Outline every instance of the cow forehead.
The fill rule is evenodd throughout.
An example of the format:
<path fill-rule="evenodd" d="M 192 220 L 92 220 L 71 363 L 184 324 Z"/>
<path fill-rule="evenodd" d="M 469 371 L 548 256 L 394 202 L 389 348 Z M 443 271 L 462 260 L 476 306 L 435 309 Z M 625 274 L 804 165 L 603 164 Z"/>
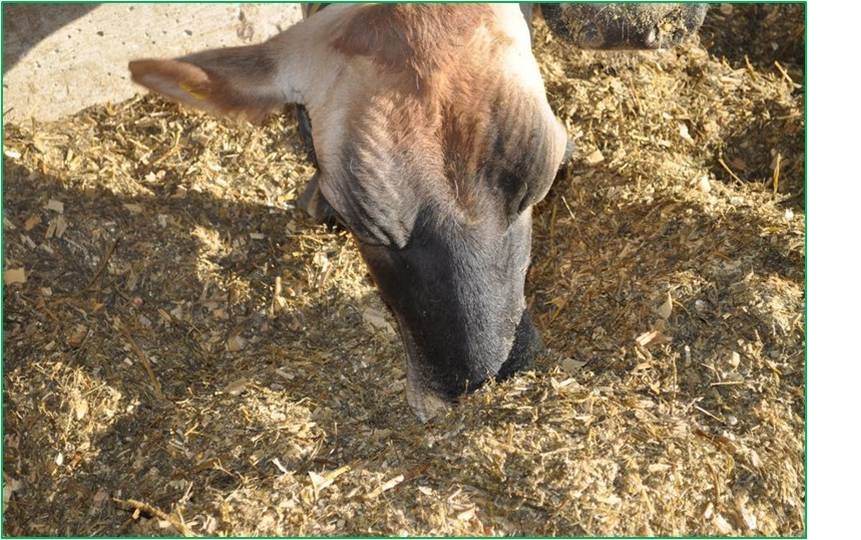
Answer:
<path fill-rule="evenodd" d="M 513 5 L 474 6 L 409 5 L 405 6 L 366 6 L 347 16 L 329 43 L 341 60 L 336 78 L 321 103 L 310 103 L 315 144 L 324 180 L 320 185 L 328 199 L 348 195 L 369 200 L 386 200 L 387 206 L 411 208 L 420 199 L 465 206 L 477 200 L 475 179 L 488 165 L 513 168 L 529 160 L 533 165 L 524 174 L 552 176 L 558 163 L 557 150 L 566 137 L 549 108 L 538 68 L 532 55 L 528 28 L 519 9 Z M 543 139 L 554 139 L 548 146 Z"/>
<path fill-rule="evenodd" d="M 502 6 L 467 4 L 455 5 L 390 4 L 359 7 L 349 14 L 331 40 L 332 48 L 349 57 L 359 55 L 369 57 L 377 64 L 395 70 L 412 70 L 422 76 L 434 71 L 454 69 L 471 54 L 477 56 L 486 52 L 487 45 L 503 46 L 515 41 L 528 47 L 529 35 L 526 23 L 519 9 L 514 6 Z"/>
<path fill-rule="evenodd" d="M 475 110 L 489 93 L 504 92 L 517 96 L 526 94 L 538 99 L 545 99 L 542 79 L 532 53 L 528 27 L 519 9 L 514 5 L 405 5 L 389 4 L 356 6 L 347 10 L 332 5 L 315 17 L 330 15 L 332 23 L 321 28 L 317 38 L 328 42 L 332 54 L 323 57 L 317 90 L 306 96 L 315 121 L 336 133 L 340 131 L 336 126 L 374 123 L 380 113 L 387 114 L 397 110 L 401 124 L 411 120 L 411 132 L 443 108 L 452 109 Z"/>
<path fill-rule="evenodd" d="M 407 72 L 420 79 L 430 78 L 432 74 L 453 74 L 473 62 L 481 63 L 487 69 L 499 68 L 501 64 L 508 68 L 521 71 L 524 57 L 531 58 L 531 41 L 528 24 L 517 5 L 509 4 L 388 4 L 384 5 L 363 5 L 333 16 L 339 18 L 329 34 L 328 42 L 333 49 L 348 58 L 363 57 L 391 72 Z M 535 83 L 535 78 L 530 76 L 530 82 Z"/>

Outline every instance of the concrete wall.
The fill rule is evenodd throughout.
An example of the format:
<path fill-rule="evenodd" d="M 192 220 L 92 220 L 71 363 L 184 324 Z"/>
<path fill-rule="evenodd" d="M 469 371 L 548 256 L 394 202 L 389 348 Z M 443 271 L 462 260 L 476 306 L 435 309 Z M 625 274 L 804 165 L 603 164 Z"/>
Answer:
<path fill-rule="evenodd" d="M 127 64 L 130 59 L 142 57 L 171 57 L 210 47 L 239 45 L 259 42 L 290 26 L 302 17 L 298 4 L 3 4 L 3 62 L 4 122 L 22 122 L 34 118 L 38 120 L 56 119 L 97 103 L 123 100 L 142 90 L 128 81 Z"/>

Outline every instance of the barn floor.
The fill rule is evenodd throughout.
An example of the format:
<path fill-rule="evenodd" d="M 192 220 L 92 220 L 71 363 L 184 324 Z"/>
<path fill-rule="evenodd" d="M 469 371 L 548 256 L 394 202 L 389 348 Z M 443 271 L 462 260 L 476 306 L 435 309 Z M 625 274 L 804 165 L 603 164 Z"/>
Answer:
<path fill-rule="evenodd" d="M 578 154 L 536 210 L 533 263 L 527 283 L 529 301 L 550 351 L 533 371 L 469 397 L 449 414 L 425 426 L 415 422 L 404 397 L 403 350 L 347 234 L 311 224 L 292 207 L 310 170 L 290 119 L 272 118 L 262 129 L 221 122 L 150 97 L 88 109 L 59 123 L 4 126 L 4 534 L 17 535 L 802 535 L 805 521 L 805 275 L 803 6 L 713 6 L 697 43 L 661 53 L 592 53 L 567 48 L 539 28 L 536 47 L 553 105 L 578 145 Z"/>

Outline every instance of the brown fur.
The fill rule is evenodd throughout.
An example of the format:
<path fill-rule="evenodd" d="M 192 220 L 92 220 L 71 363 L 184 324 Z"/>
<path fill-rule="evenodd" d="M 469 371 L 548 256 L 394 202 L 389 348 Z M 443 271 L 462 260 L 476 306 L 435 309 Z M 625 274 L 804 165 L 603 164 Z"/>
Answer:
<path fill-rule="evenodd" d="M 347 22 L 342 33 L 331 44 L 336 50 L 349 57 L 357 55 L 368 56 L 376 63 L 388 69 L 397 70 L 408 69 L 423 77 L 442 69 L 454 62 L 479 27 L 488 25 L 492 20 L 493 13 L 487 5 L 455 5 L 387 4 L 361 7 Z"/>
<path fill-rule="evenodd" d="M 465 222 L 500 215 L 498 204 L 509 204 L 487 196 L 487 187 L 478 180 L 482 174 L 507 174 L 549 183 L 559 163 L 558 148 L 530 138 L 537 132 L 553 140 L 553 117 L 540 109 L 540 100 L 518 83 L 517 74 L 504 73 L 500 53 L 513 42 L 498 26 L 499 22 L 490 6 L 435 5 L 364 6 L 351 16 L 331 45 L 351 63 L 363 56 L 371 61 L 366 79 L 371 83 L 352 89 L 347 96 L 352 102 L 346 117 L 352 145 L 360 149 L 361 167 L 352 164 L 353 181 L 367 185 L 380 181 L 372 179 L 386 170 L 393 156 L 410 155 L 411 159 L 399 165 L 400 175 L 420 174 L 430 195 L 457 207 L 457 212 Z M 518 204 L 526 193 L 507 193 Z"/>

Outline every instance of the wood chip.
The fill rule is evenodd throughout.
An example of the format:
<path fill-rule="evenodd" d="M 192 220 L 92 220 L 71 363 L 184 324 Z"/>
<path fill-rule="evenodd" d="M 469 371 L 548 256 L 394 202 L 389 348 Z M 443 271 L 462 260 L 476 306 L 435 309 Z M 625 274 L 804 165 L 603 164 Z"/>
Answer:
<path fill-rule="evenodd" d="M 89 410 L 89 406 L 87 400 L 80 398 L 75 401 L 74 406 L 74 411 L 76 420 L 81 420 L 85 417 Z"/>
<path fill-rule="evenodd" d="M 581 370 L 582 367 L 586 365 L 586 361 L 577 360 L 570 358 L 566 358 L 562 360 L 561 365 L 562 369 L 569 373 L 569 374 L 573 374 Z"/>
<path fill-rule="evenodd" d="M 64 211 L 64 206 L 63 202 L 54 199 L 50 199 L 45 206 L 46 209 L 62 214 Z"/>
<path fill-rule="evenodd" d="M 377 329 L 385 331 L 388 335 L 397 335 L 394 329 L 387 319 L 385 314 L 373 308 L 367 307 L 362 312 L 362 318 L 367 324 Z"/>
<path fill-rule="evenodd" d="M 243 393 L 251 382 L 247 377 L 241 377 L 231 383 L 226 387 L 224 391 L 229 394 L 234 396 Z"/>
<path fill-rule="evenodd" d="M 738 352 L 734 351 L 730 354 L 729 364 L 731 367 L 736 368 L 740 365 L 740 355 Z"/>
<path fill-rule="evenodd" d="M 475 508 L 473 507 L 461 512 L 456 515 L 457 519 L 461 521 L 468 521 L 472 520 L 475 516 Z"/>
<path fill-rule="evenodd" d="M 747 529 L 751 532 L 756 532 L 758 523 L 756 515 L 748 508 L 748 504 L 749 496 L 744 493 L 734 495 L 734 503 L 739 516 Z"/>
<path fill-rule="evenodd" d="M 30 231 L 36 226 L 41 223 L 41 216 L 37 214 L 31 216 L 25 221 L 24 226 L 25 231 Z"/>
<path fill-rule="evenodd" d="M 644 347 L 655 340 L 659 336 L 659 331 L 654 330 L 654 331 L 645 332 L 636 338 L 635 342 L 641 346 Z"/>
<path fill-rule="evenodd" d="M 10 475 L 4 474 L 3 496 L 4 512 L 6 511 L 6 506 L 9 502 L 13 493 L 21 488 L 21 482 L 16 479 Z"/>
<path fill-rule="evenodd" d="M 287 381 L 292 381 L 295 379 L 295 375 L 292 373 L 290 373 L 281 368 L 276 368 L 275 373 L 280 377 Z"/>
<path fill-rule="evenodd" d="M 734 533 L 734 529 L 726 519 L 720 514 L 716 514 L 712 522 L 721 535 L 729 535 Z"/>
<path fill-rule="evenodd" d="M 596 149 L 596 150 L 589 154 L 585 159 L 588 164 L 593 165 L 603 162 L 605 158 L 600 150 Z"/>
<path fill-rule="evenodd" d="M 760 469 L 762 466 L 762 462 L 760 457 L 758 453 L 753 449 L 749 449 L 748 451 L 750 464 L 756 469 Z"/>
<path fill-rule="evenodd" d="M 387 481 L 369 493 L 367 497 L 370 499 L 374 499 L 378 497 L 383 493 L 393 488 L 399 484 L 404 481 L 404 475 L 401 474 Z"/>
<path fill-rule="evenodd" d="M 289 471 L 284 466 L 277 457 L 271 459 L 271 461 L 281 473 L 286 475 Z M 311 474 L 310 471 L 309 474 Z M 313 482 L 313 477 L 312 480 Z"/>
<path fill-rule="evenodd" d="M 11 268 L 4 271 L 4 283 L 7 285 L 17 284 L 21 284 L 26 283 L 27 278 L 25 270 L 22 266 L 21 268 Z"/>
<path fill-rule="evenodd" d="M 57 238 L 61 238 L 64 234 L 68 227 L 68 223 L 65 218 L 61 214 L 52 220 L 53 230 L 53 236 Z"/>
<path fill-rule="evenodd" d="M 237 352 L 243 349 L 246 345 L 246 341 L 240 334 L 236 334 L 229 337 L 226 343 L 226 347 L 228 351 L 233 352 Z"/>
<path fill-rule="evenodd" d="M 308 471 L 309 478 L 311 479 L 312 485 L 317 495 L 324 489 L 332 485 L 337 478 L 350 470 L 350 466 L 344 466 L 331 471 L 327 471 L 321 474 L 313 471 Z"/>
<path fill-rule="evenodd" d="M 658 315 L 661 319 L 668 320 L 672 312 L 673 301 L 672 298 L 671 293 L 668 292 L 667 295 L 666 300 L 658 307 L 656 311 Z"/>
<path fill-rule="evenodd" d="M 309 471 L 308 474 L 314 488 L 315 492 L 319 493 L 321 491 L 331 484 L 332 480 L 324 478 L 323 476 L 313 471 Z"/>
<path fill-rule="evenodd" d="M 681 121 L 678 126 L 679 132 L 679 136 L 687 142 L 694 145 L 694 141 L 689 132 L 687 124 Z"/>

